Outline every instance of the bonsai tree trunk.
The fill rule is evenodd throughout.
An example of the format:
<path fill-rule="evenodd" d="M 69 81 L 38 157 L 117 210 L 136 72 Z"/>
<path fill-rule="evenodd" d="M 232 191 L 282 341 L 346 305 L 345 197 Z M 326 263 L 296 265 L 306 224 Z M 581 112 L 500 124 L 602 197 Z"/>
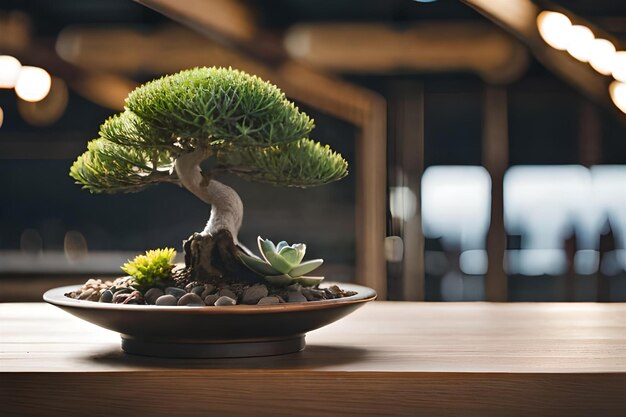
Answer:
<path fill-rule="evenodd" d="M 185 252 L 185 263 L 192 280 L 203 280 L 222 279 L 236 273 L 239 269 L 237 261 L 237 253 L 242 250 L 238 245 L 238 233 L 242 223 L 243 215 L 243 204 L 238 194 L 230 187 L 202 173 L 200 165 L 211 153 L 206 149 L 200 148 L 192 152 L 181 155 L 176 159 L 175 169 L 182 185 L 200 199 L 211 206 L 210 218 L 202 232 L 194 234 L 182 244 Z"/>

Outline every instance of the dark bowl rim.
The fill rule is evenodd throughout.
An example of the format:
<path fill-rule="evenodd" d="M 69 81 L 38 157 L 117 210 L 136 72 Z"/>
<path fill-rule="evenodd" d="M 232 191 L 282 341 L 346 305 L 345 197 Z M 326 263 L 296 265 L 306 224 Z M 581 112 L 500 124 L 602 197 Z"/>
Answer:
<path fill-rule="evenodd" d="M 336 285 L 345 290 L 358 292 L 357 294 L 343 298 L 310 302 L 289 303 L 269 305 L 206 306 L 202 307 L 192 306 L 171 306 L 137 305 L 101 303 L 93 301 L 79 300 L 66 297 L 65 293 L 78 289 L 82 284 L 59 287 L 46 291 L 43 296 L 43 301 L 59 307 L 68 307 L 82 309 L 90 309 L 114 311 L 144 312 L 148 311 L 163 312 L 178 312 L 182 314 L 192 313 L 207 314 L 258 314 L 321 310 L 344 305 L 362 303 L 375 300 L 378 294 L 371 288 L 355 284 L 328 282 L 321 286 Z"/>

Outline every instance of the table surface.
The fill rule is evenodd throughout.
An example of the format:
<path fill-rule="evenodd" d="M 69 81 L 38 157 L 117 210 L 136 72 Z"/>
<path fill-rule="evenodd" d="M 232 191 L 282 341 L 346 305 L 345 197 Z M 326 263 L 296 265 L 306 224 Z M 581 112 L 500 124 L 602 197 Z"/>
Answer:
<path fill-rule="evenodd" d="M 191 415 L 209 409 L 196 403 L 198 397 L 216 414 L 238 410 L 247 415 L 422 415 L 505 415 L 589 415 L 624 415 L 626 411 L 626 304 L 560 303 L 426 303 L 372 302 L 340 321 L 307 335 L 307 349 L 301 353 L 263 358 L 195 360 L 183 359 L 160 359 L 127 355 L 121 351 L 119 336 L 44 304 L 0 304 L 0 403 L 23 415 L 38 415 L 45 408 L 48 415 L 64 415 L 67 411 L 58 399 L 72 396 L 74 409 L 98 410 L 102 407 L 160 415 L 181 414 L 181 404 L 195 402 L 184 409 Z M 109 397 L 123 402 L 126 408 L 111 406 Z M 155 401 L 158 406 L 146 407 L 146 401 Z"/>

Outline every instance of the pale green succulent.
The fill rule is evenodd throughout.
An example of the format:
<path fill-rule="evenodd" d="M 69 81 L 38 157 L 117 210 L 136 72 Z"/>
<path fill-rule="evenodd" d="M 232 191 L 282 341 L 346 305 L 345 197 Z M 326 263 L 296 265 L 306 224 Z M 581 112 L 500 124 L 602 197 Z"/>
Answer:
<path fill-rule="evenodd" d="M 306 252 L 306 245 L 301 243 L 290 245 L 283 240 L 276 245 L 269 239 L 264 239 L 259 236 L 257 240 L 262 259 L 258 257 L 244 254 L 240 254 L 239 258 L 244 265 L 257 274 L 262 276 L 269 282 L 276 285 L 285 286 L 298 283 L 304 286 L 314 286 L 320 283 L 325 277 L 320 277 L 304 276 L 317 268 L 323 263 L 323 259 L 316 259 L 304 262 L 302 261 Z"/>

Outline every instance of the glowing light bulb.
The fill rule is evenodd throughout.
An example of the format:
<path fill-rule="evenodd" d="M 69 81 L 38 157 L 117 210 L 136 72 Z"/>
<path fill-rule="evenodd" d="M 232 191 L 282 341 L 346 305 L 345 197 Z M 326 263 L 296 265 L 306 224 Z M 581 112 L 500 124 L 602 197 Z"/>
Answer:
<path fill-rule="evenodd" d="M 588 27 L 581 25 L 575 25 L 570 28 L 568 35 L 567 52 L 573 57 L 582 62 L 586 62 L 589 60 L 592 50 L 592 46 L 594 42 L 594 36 L 592 31 Z"/>
<path fill-rule="evenodd" d="M 626 82 L 626 51 L 620 51 L 615 53 L 614 58 L 612 65 L 612 74 L 615 79 L 619 81 Z"/>
<path fill-rule="evenodd" d="M 567 49 L 569 41 L 569 32 L 572 27 L 571 21 L 568 17 L 561 13 L 549 11 L 542 11 L 537 17 L 537 25 L 541 36 L 548 45 L 558 50 L 563 50 Z"/>
<path fill-rule="evenodd" d="M 21 63 L 15 58 L 11 56 L 7 55 L 0 55 L 0 88 L 13 88 L 15 85 L 21 67 Z"/>
<path fill-rule="evenodd" d="M 0 126 L 1 128 L 3 123 L 4 117 L 4 113 L 2 107 L 0 107 Z"/>
<path fill-rule="evenodd" d="M 23 100 L 31 102 L 35 102 L 40 101 L 48 95 L 51 87 L 51 77 L 44 69 L 37 67 L 23 66 L 20 71 L 15 87 L 16 94 Z"/>
<path fill-rule="evenodd" d="M 595 39 L 592 45 L 589 60 L 590 65 L 598 72 L 604 75 L 611 75 L 613 64 L 615 57 L 616 49 L 612 42 L 605 39 Z"/>
<path fill-rule="evenodd" d="M 610 95 L 612 100 L 617 107 L 624 113 L 626 113 L 626 83 L 615 81 L 610 84 L 609 89 Z"/>

